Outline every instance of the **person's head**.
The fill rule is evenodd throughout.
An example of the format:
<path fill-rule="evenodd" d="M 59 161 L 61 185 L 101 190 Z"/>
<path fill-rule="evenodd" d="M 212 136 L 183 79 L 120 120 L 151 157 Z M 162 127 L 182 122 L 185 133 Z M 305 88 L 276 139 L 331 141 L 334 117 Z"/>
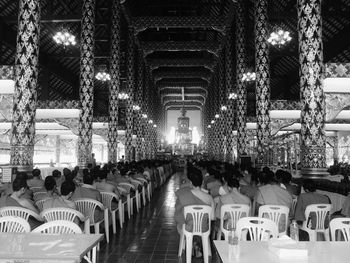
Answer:
<path fill-rule="evenodd" d="M 273 183 L 274 181 L 274 173 L 271 171 L 267 171 L 267 170 L 265 171 L 261 171 L 259 175 L 259 179 L 260 183 L 264 185 Z"/>
<path fill-rule="evenodd" d="M 57 184 L 56 185 L 56 181 L 54 177 L 52 176 L 48 176 L 45 178 L 44 185 L 45 189 L 48 191 L 53 191 L 55 188 Z"/>
<path fill-rule="evenodd" d="M 107 177 L 107 171 L 105 170 L 101 170 L 97 172 L 97 177 L 101 180 L 105 180 Z"/>
<path fill-rule="evenodd" d="M 91 155 L 93 159 L 95 156 L 95 154 L 93 153 Z"/>
<path fill-rule="evenodd" d="M 19 172 L 18 174 L 17 172 L 16 178 L 22 180 L 26 180 L 24 181 L 28 180 L 28 176 L 27 173 L 23 172 Z"/>
<path fill-rule="evenodd" d="M 68 198 L 72 196 L 74 192 L 76 187 L 75 188 L 75 184 L 71 181 L 66 181 L 62 183 L 61 188 L 61 195 L 64 196 L 68 197 Z"/>
<path fill-rule="evenodd" d="M 191 181 L 193 186 L 196 187 L 201 187 L 203 179 L 201 171 L 196 168 L 193 168 L 193 167 L 188 170 L 188 174 L 187 176 L 190 181 Z"/>
<path fill-rule="evenodd" d="M 290 184 L 292 177 L 292 176 L 289 172 L 285 171 L 287 172 L 284 172 L 284 174 L 282 178 L 282 183 L 286 185 Z"/>
<path fill-rule="evenodd" d="M 40 169 L 33 169 L 32 173 L 33 177 L 38 178 L 40 178 L 41 173 Z"/>
<path fill-rule="evenodd" d="M 285 172 L 286 171 L 284 171 L 280 169 L 276 171 L 275 176 L 277 181 L 281 183 L 283 179 Z"/>
<path fill-rule="evenodd" d="M 17 194 L 18 196 L 19 197 L 23 195 L 24 194 L 27 187 L 27 185 L 26 180 L 21 179 L 17 178 L 13 181 L 12 186 L 13 192 Z"/>
<path fill-rule="evenodd" d="M 94 178 L 92 174 L 88 173 L 88 174 L 83 175 L 83 183 L 85 184 L 92 185 L 94 182 Z"/>
<path fill-rule="evenodd" d="M 52 174 L 52 175 L 56 180 L 61 178 L 62 173 L 58 170 L 57 169 L 53 171 Z"/>
<path fill-rule="evenodd" d="M 315 192 L 316 190 L 316 186 L 313 180 L 309 179 L 305 179 L 303 182 L 303 187 L 306 193 L 307 192 Z"/>
<path fill-rule="evenodd" d="M 228 177 L 227 180 L 227 185 L 232 188 L 236 188 L 238 189 L 240 185 L 238 180 L 235 178 L 234 179 L 231 175 L 231 177 Z"/>

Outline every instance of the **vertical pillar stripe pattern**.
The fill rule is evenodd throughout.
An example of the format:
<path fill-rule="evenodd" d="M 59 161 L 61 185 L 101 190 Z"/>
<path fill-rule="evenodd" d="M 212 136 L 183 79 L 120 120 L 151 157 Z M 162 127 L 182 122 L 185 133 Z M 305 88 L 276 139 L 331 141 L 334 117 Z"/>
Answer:
<path fill-rule="evenodd" d="M 140 50 L 139 52 L 138 71 L 136 90 L 135 95 L 136 95 L 135 102 L 138 106 L 141 106 L 142 101 L 143 85 L 143 54 Z M 136 114 L 136 137 L 137 135 L 136 142 L 136 161 L 140 161 L 142 158 L 142 136 L 141 115 L 141 111 L 137 111 Z"/>
<path fill-rule="evenodd" d="M 32 168 L 33 162 L 35 135 L 35 122 L 37 95 L 38 71 L 39 46 L 40 30 L 40 0 L 21 0 L 19 4 L 18 29 L 17 34 L 17 42 L 15 62 L 15 88 L 13 98 L 13 115 L 12 126 L 11 149 L 11 165 L 17 166 L 19 170 L 28 170 Z"/>

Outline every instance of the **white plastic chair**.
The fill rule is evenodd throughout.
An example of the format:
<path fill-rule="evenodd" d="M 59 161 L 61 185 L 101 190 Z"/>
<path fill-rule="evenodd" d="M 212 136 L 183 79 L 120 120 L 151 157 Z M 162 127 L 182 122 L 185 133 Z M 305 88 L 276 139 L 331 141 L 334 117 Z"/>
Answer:
<path fill-rule="evenodd" d="M 207 263 L 209 262 L 209 255 L 211 254 L 210 249 L 210 244 L 209 237 L 211 230 L 211 216 L 213 212 L 211 207 L 206 205 L 193 205 L 189 206 L 184 206 L 184 215 L 185 219 L 188 219 L 188 215 L 191 215 L 193 226 L 192 232 L 186 230 L 186 224 L 183 224 L 181 233 L 180 238 L 179 250 L 178 254 L 180 258 L 184 247 L 184 243 L 186 243 L 186 262 L 191 263 L 192 254 L 193 238 L 194 235 L 200 236 L 202 240 L 203 254 L 204 262 Z M 208 226 L 208 228 L 204 233 L 202 228 L 203 224 Z M 206 216 L 207 222 L 203 222 Z"/>
<path fill-rule="evenodd" d="M 32 233 L 36 233 L 55 234 L 82 234 L 82 231 L 78 225 L 73 222 L 68 221 L 64 220 L 58 220 L 54 221 L 51 221 L 43 224 L 39 226 L 32 231 Z"/>
<path fill-rule="evenodd" d="M 309 240 L 312 241 L 317 241 L 317 233 L 322 233 L 324 236 L 326 241 L 329 241 L 329 227 L 326 228 L 325 222 L 326 223 L 327 219 L 329 223 L 330 216 L 330 212 L 332 208 L 332 204 L 311 204 L 313 205 L 308 205 L 305 210 L 305 216 L 306 220 L 303 223 L 301 229 L 307 232 L 309 236 Z M 313 213 L 315 216 L 315 222 L 313 222 L 317 225 L 313 226 L 312 225 L 312 221 L 309 213 Z M 315 227 L 315 229 L 310 228 Z"/>
<path fill-rule="evenodd" d="M 5 217 L 0 217 L 0 231 L 1 233 L 5 232 L 10 233 L 29 233 L 31 229 L 29 223 L 24 219 L 20 217 L 8 216 L 3 216 Z"/>
<path fill-rule="evenodd" d="M 225 220 L 226 221 L 228 221 L 228 228 L 236 229 L 236 225 L 238 220 L 243 217 L 248 217 L 250 212 L 250 206 L 243 204 L 226 204 L 221 206 L 220 221 L 220 227 L 217 236 L 217 240 L 221 240 L 221 235 L 223 232 L 225 240 L 228 240 L 228 235 L 230 231 L 230 230 L 224 227 Z"/>
<path fill-rule="evenodd" d="M 82 213 L 76 210 L 69 208 L 65 208 L 61 207 L 59 208 L 50 208 L 43 210 L 40 214 L 41 217 L 48 222 L 60 220 L 70 221 L 71 222 L 75 222 L 76 219 L 79 219 L 80 222 L 84 222 L 84 231 L 85 235 L 90 233 L 90 222 L 89 218 L 85 217 Z"/>
<path fill-rule="evenodd" d="M 141 202 L 141 195 L 143 193 L 138 191 L 140 185 L 142 189 L 141 191 L 144 191 L 143 183 L 140 181 L 135 179 L 131 179 L 130 177 L 130 182 L 134 185 L 136 193 L 135 192 L 136 197 L 136 201 L 137 211 L 138 212 L 141 207 L 142 203 Z"/>
<path fill-rule="evenodd" d="M 77 210 L 83 214 L 86 217 L 90 219 L 90 225 L 93 225 L 95 233 L 100 233 L 100 225 L 103 221 L 104 223 L 106 238 L 107 243 L 109 243 L 109 229 L 108 212 L 108 208 L 105 208 L 102 203 L 101 203 L 96 200 L 92 199 L 85 198 L 83 199 L 77 199 L 74 201 L 77 207 Z M 97 210 L 99 209 L 103 212 L 104 216 L 101 220 L 96 222 L 95 219 L 95 211 L 99 211 Z M 99 250 L 99 245 L 98 248 Z"/>
<path fill-rule="evenodd" d="M 246 240 L 246 235 L 242 236 L 242 232 L 246 234 L 245 229 L 249 234 L 252 242 L 253 241 L 264 241 L 269 240 L 271 236 L 275 238 L 279 237 L 278 236 L 278 228 L 276 224 L 276 223 L 271 220 L 266 218 L 254 217 L 244 217 L 240 219 L 239 219 L 236 226 L 236 233 L 240 240 Z"/>
<path fill-rule="evenodd" d="M 42 217 L 33 211 L 29 209 L 21 207 L 11 206 L 6 206 L 8 207 L 4 207 L 0 208 L 0 215 L 1 217 L 6 216 L 11 216 L 20 217 L 28 221 L 30 217 L 32 217 L 37 220 L 39 221 L 43 221 Z"/>
<path fill-rule="evenodd" d="M 295 215 L 295 210 L 298 198 L 296 197 L 295 196 L 292 200 L 292 207 L 291 216 L 294 217 Z"/>
<path fill-rule="evenodd" d="M 331 237 L 332 241 L 340 241 L 342 235 L 345 241 L 350 241 L 350 218 L 335 218 L 330 221 L 330 227 Z M 336 236 L 337 232 L 338 234 L 338 239 Z"/>
<path fill-rule="evenodd" d="M 146 188 L 149 195 L 148 185 L 148 181 L 146 179 L 142 178 L 138 177 L 140 178 L 134 179 L 141 182 L 142 188 L 142 194 L 143 206 L 145 206 L 147 201 L 146 198 Z M 149 201 L 150 201 L 150 197 L 148 196 Z"/>
<path fill-rule="evenodd" d="M 138 212 L 138 203 L 137 201 L 138 189 L 135 188 L 135 186 L 129 183 L 123 182 L 124 183 L 119 183 L 118 186 L 124 188 L 128 193 L 127 199 L 128 215 L 129 220 L 132 214 L 133 216 L 133 205 L 135 199 L 137 210 Z M 130 192 L 132 188 L 135 192 L 135 196 L 131 197 Z"/>
<path fill-rule="evenodd" d="M 258 217 L 266 218 L 270 219 L 275 222 L 279 229 L 280 224 L 280 220 L 284 217 L 285 219 L 285 223 L 283 226 L 283 231 L 279 232 L 279 236 L 286 235 L 287 233 L 288 226 L 289 220 L 289 208 L 285 206 L 279 205 L 263 205 L 259 207 L 259 210 Z"/>
<path fill-rule="evenodd" d="M 35 206 L 37 207 L 40 212 L 42 212 L 44 210 L 43 207 L 44 202 L 50 198 L 45 198 L 47 199 L 42 199 L 35 202 Z"/>
<path fill-rule="evenodd" d="M 40 192 L 41 191 L 42 193 L 43 187 L 30 187 L 30 189 L 33 193 L 38 192 Z"/>
<path fill-rule="evenodd" d="M 122 201 L 115 193 L 107 192 L 101 192 L 102 200 L 103 205 L 108 208 L 112 215 L 112 219 L 113 233 L 116 234 L 116 214 L 117 210 L 119 214 L 119 218 L 120 228 L 123 228 L 123 215 L 124 213 L 123 208 Z M 114 209 L 112 209 L 112 204 L 113 200 L 117 201 L 118 203 L 118 208 Z"/>

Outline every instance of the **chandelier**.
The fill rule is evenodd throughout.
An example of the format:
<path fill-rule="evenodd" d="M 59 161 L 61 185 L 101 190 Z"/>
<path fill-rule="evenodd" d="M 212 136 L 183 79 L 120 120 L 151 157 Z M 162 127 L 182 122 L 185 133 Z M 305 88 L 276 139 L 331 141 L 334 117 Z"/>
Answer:
<path fill-rule="evenodd" d="M 211 120 L 211 124 L 214 124 L 215 122 L 215 120 Z"/>
<path fill-rule="evenodd" d="M 138 111 L 142 108 L 138 105 L 133 105 L 133 109 L 134 111 Z"/>
<path fill-rule="evenodd" d="M 147 119 L 148 115 L 147 117 L 147 114 L 142 114 L 142 118 Z"/>
<path fill-rule="evenodd" d="M 256 79 L 256 73 L 254 72 L 247 72 L 243 74 L 242 81 L 246 82 L 255 81 Z"/>
<path fill-rule="evenodd" d="M 211 128 L 211 127 L 210 123 L 207 127 L 207 128 Z"/>
<path fill-rule="evenodd" d="M 157 128 L 157 125 L 155 124 L 152 126 L 155 128 Z"/>
<path fill-rule="evenodd" d="M 148 122 L 149 124 L 153 124 L 153 120 L 150 119 Z"/>
<path fill-rule="evenodd" d="M 224 105 L 222 106 L 221 107 L 221 111 L 226 111 L 227 109 L 228 108 Z"/>
<path fill-rule="evenodd" d="M 53 37 L 54 40 L 57 44 L 62 45 L 65 47 L 71 45 L 73 46 L 77 44 L 76 43 L 75 36 L 70 33 L 67 29 L 62 29 L 62 30 L 57 32 Z"/>
<path fill-rule="evenodd" d="M 237 99 L 237 94 L 233 92 L 231 94 L 230 92 L 228 99 L 233 100 Z"/>
<path fill-rule="evenodd" d="M 123 92 L 122 92 L 118 94 L 118 99 L 125 100 L 129 98 L 129 95 L 127 93 Z"/>
<path fill-rule="evenodd" d="M 280 47 L 291 41 L 291 39 L 289 31 L 285 31 L 282 29 L 278 29 L 275 31 L 271 32 L 269 39 L 268 37 L 268 42 L 274 46 L 276 46 Z"/>
<path fill-rule="evenodd" d="M 110 76 L 110 74 L 105 72 L 98 72 L 95 77 L 96 77 L 97 80 L 104 81 L 102 82 L 109 81 L 111 79 Z"/>
<path fill-rule="evenodd" d="M 215 114 L 214 118 L 215 117 L 217 119 L 221 116 L 219 114 Z"/>

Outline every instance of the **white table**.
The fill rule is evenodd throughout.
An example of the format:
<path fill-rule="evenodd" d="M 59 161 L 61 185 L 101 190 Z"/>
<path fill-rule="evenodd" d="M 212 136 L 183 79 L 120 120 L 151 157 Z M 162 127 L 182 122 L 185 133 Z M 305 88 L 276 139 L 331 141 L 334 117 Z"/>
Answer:
<path fill-rule="evenodd" d="M 299 263 L 346 263 L 350 262 L 350 244 L 347 242 L 300 242 L 305 244 L 308 251 L 308 258 L 299 257 L 284 259 L 286 258 L 280 258 L 268 249 L 268 242 L 264 242 L 240 241 L 241 251 L 239 260 L 234 262 L 241 263 L 252 263 L 256 262 L 271 263 L 290 263 L 294 262 Z M 228 245 L 227 241 L 214 241 L 214 244 L 218 252 L 223 263 L 229 263 L 228 258 Z"/>
<path fill-rule="evenodd" d="M 0 233 L 0 240 L 1 247 L 0 252 L 0 262 L 7 262 L 44 263 L 63 262 L 68 263 L 79 263 L 86 254 L 92 249 L 93 251 L 93 255 L 92 262 L 96 262 L 96 246 L 103 238 L 103 234 L 58 234 L 18 233 Z"/>

